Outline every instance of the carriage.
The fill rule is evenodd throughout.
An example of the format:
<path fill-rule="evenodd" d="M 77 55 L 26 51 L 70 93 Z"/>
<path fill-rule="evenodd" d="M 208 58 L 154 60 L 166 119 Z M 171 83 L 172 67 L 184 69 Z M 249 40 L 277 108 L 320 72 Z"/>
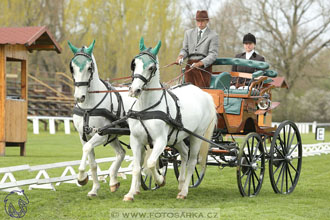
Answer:
<path fill-rule="evenodd" d="M 88 177 L 85 171 L 87 158 L 89 156 L 94 185 L 88 196 L 96 196 L 99 186 L 96 175 L 96 165 L 94 151 L 94 147 L 103 143 L 113 143 L 119 160 L 112 164 L 110 171 L 110 188 L 113 192 L 119 187 L 119 183 L 116 179 L 116 174 L 125 153 L 119 143 L 118 136 L 131 134 L 132 145 L 132 131 L 127 124 L 135 120 L 139 127 L 133 124 L 135 129 L 135 135 L 142 131 L 151 148 L 154 143 L 144 121 L 164 121 L 160 125 L 166 124 L 172 128 L 167 141 L 176 133 L 173 143 L 181 144 L 175 148 L 171 147 L 157 147 L 158 151 L 153 150 L 148 160 L 148 168 L 152 167 L 152 175 L 142 165 L 141 185 L 145 190 L 159 188 L 157 184 L 153 186 L 152 176 L 156 177 L 159 183 L 164 184 L 168 165 L 173 164 L 175 175 L 179 182 L 179 189 L 185 188 L 183 194 L 179 193 L 177 198 L 182 199 L 186 198 L 190 180 L 190 187 L 196 187 L 202 182 L 207 166 L 236 167 L 238 188 L 242 196 L 256 196 L 260 191 L 263 182 L 267 159 L 269 163 L 269 174 L 272 187 L 275 193 L 287 194 L 292 192 L 296 186 L 300 175 L 302 162 L 302 144 L 300 134 L 296 125 L 290 121 L 284 121 L 277 127 L 272 127 L 272 110 L 278 106 L 279 102 L 272 102 L 272 88 L 286 86 L 284 78 L 278 77 L 276 71 L 268 70 L 269 65 L 265 62 L 247 60 L 235 58 L 218 58 L 212 66 L 223 65 L 243 65 L 262 69 L 251 74 L 235 72 L 212 72 L 210 87 L 203 89 L 208 95 L 193 86 L 188 87 L 200 97 L 196 104 L 190 99 L 194 96 L 182 96 L 191 94 L 183 91 L 180 101 L 173 91 L 178 87 L 166 89 L 159 82 L 159 68 L 156 56 L 160 47 L 160 41 L 154 49 L 147 49 L 144 45 L 143 37 L 140 41 L 140 54 L 134 58 L 131 65 L 133 82 L 130 87 L 132 94 L 141 94 L 143 90 L 153 91 L 158 94 L 158 98 L 150 95 L 142 100 L 155 104 L 150 104 L 137 111 L 132 108 L 137 103 L 117 93 L 121 91 L 99 79 L 95 60 L 92 54 L 95 41 L 87 48 L 79 49 L 68 43 L 75 55 L 70 63 L 70 67 L 76 88 L 75 99 L 82 104 L 74 107 L 74 122 L 83 143 L 83 155 L 79 169 L 78 182 L 82 185 L 87 183 Z M 194 127 L 194 131 L 188 129 L 182 122 L 183 113 L 190 114 L 190 109 L 186 107 L 184 112 L 179 113 L 184 100 L 189 100 L 190 107 L 198 107 L 205 110 L 202 114 L 210 114 L 206 127 L 199 129 L 203 121 L 191 122 L 193 117 L 186 118 L 190 124 L 190 128 Z M 188 145 L 190 154 L 194 151 L 195 158 L 191 166 L 187 166 L 188 171 L 187 179 L 182 181 L 180 174 L 180 169 L 187 168 L 183 164 L 190 160 L 181 145 Z M 137 173 L 143 161 L 139 158 L 135 165 L 139 167 L 132 179 L 132 187 L 128 195 L 124 199 L 133 200 L 133 195 L 139 193 L 137 186 Z M 196 143 L 190 143 L 183 138 L 187 133 L 196 140 L 207 142 L 211 145 L 196 148 Z M 231 86 L 232 77 L 242 78 L 250 82 L 245 86 L 236 88 Z M 176 113 L 176 120 L 170 115 L 168 101 L 171 97 L 172 107 Z M 135 73 L 136 58 L 138 58 L 140 73 Z M 164 130 L 160 130 L 153 135 L 163 135 Z M 242 142 L 235 140 L 239 136 L 244 137 Z M 139 148 L 147 148 L 142 143 L 138 143 Z M 177 143 L 178 134 L 181 133 L 181 140 Z M 93 91 L 101 88 L 107 89 L 102 91 Z M 126 114 L 123 109 L 130 109 Z M 155 111 L 147 111 L 156 107 Z M 185 154 L 185 159 L 179 157 Z M 149 98 L 156 98 L 150 102 Z"/>
<path fill-rule="evenodd" d="M 266 160 L 269 164 L 269 174 L 272 187 L 275 193 L 286 194 L 290 193 L 296 188 L 301 170 L 302 158 L 302 144 L 299 131 L 295 123 L 287 120 L 283 122 L 278 126 L 272 126 L 272 110 L 281 103 L 272 101 L 272 88 L 283 88 L 287 87 L 284 77 L 277 77 L 277 72 L 268 69 L 269 65 L 265 62 L 232 58 L 218 58 L 213 65 L 240 65 L 263 69 L 250 74 L 238 72 L 213 72 L 211 78 L 210 88 L 202 89 L 212 96 L 217 110 L 218 121 L 211 140 L 207 159 L 201 159 L 197 163 L 190 187 L 197 187 L 202 181 L 206 171 L 206 166 L 237 167 L 237 182 L 240 194 L 243 196 L 256 196 L 260 191 L 263 181 L 266 168 Z M 176 177 L 178 178 L 180 167 L 180 158 L 176 149 L 166 148 L 159 162 L 159 171 L 165 176 L 168 163 L 172 163 Z M 145 190 L 152 188 L 150 176 L 146 175 L 143 178 L 142 185 Z M 238 82 L 239 77 L 251 82 L 246 86 L 234 88 L 231 84 Z M 239 137 L 244 137 L 240 144 L 235 138 L 239 139 Z"/>

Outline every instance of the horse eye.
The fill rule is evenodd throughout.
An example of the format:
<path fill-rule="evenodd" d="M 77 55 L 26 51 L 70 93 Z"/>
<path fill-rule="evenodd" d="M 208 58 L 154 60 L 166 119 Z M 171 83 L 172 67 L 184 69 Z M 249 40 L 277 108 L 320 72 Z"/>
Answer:
<path fill-rule="evenodd" d="M 88 69 L 89 72 L 92 72 L 92 68 L 91 65 Z"/>
<path fill-rule="evenodd" d="M 149 71 L 153 71 L 155 67 L 154 66 L 150 66 L 152 67 L 149 67 Z"/>

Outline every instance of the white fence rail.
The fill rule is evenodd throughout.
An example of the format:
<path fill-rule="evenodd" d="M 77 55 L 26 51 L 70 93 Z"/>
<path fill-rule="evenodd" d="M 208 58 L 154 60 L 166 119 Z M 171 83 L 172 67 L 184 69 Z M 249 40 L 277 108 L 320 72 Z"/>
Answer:
<path fill-rule="evenodd" d="M 50 135 L 51 134 L 55 134 L 56 132 L 55 121 L 59 121 L 64 123 L 64 128 L 65 134 L 70 134 L 71 132 L 70 122 L 73 121 L 72 117 L 65 117 L 47 116 L 28 116 L 27 118 L 28 120 L 32 120 L 33 126 L 33 133 L 35 134 L 39 134 L 39 120 L 48 120 L 48 126 Z"/>
<path fill-rule="evenodd" d="M 73 121 L 72 117 L 66 117 L 46 116 L 28 116 L 28 120 L 32 120 L 33 126 L 33 133 L 35 134 L 39 134 L 39 120 L 47 120 L 48 122 L 49 133 L 51 134 L 55 134 L 56 132 L 55 121 L 64 123 L 64 126 L 65 134 L 70 134 L 71 132 L 70 122 Z M 297 126 L 301 134 L 307 134 L 311 132 L 315 133 L 317 125 L 318 126 L 330 126 L 330 123 L 319 123 L 315 121 L 313 122 L 302 122 L 296 123 Z M 281 124 L 277 122 L 273 122 L 272 125 L 273 126 Z"/>
<path fill-rule="evenodd" d="M 14 166 L 10 167 L 0 168 L 0 175 L 4 174 L 0 182 L 0 190 L 4 191 L 21 190 L 19 187 L 23 186 L 28 185 L 30 190 L 35 189 L 47 189 L 56 190 L 54 184 L 57 186 L 64 182 L 65 183 L 73 183 L 79 186 L 77 182 L 77 175 L 75 171 L 72 166 L 80 165 L 80 160 L 72 161 L 33 166 L 25 165 Z M 303 145 L 303 157 L 325 154 L 330 154 L 330 143 L 320 143 L 318 144 Z M 17 181 L 13 173 L 19 171 L 38 172 L 35 178 Z M 132 156 L 126 156 L 125 160 L 131 163 L 126 167 L 119 169 L 119 176 L 126 180 L 126 174 L 130 175 L 132 171 Z M 52 177 L 52 178 L 48 175 L 47 170 L 51 169 L 60 168 L 65 168 L 60 177 Z M 102 171 L 99 167 L 97 172 L 100 180 L 106 182 L 106 178 L 109 174 L 109 170 Z M 113 162 L 115 159 L 115 157 L 96 159 L 96 163 Z M 215 159 L 209 156 L 208 161 L 212 161 Z M 173 168 L 171 164 L 169 164 L 169 168 Z M 90 176 L 90 171 L 88 173 Z"/>
<path fill-rule="evenodd" d="M 307 134 L 311 132 L 314 133 L 316 132 L 316 127 L 329 127 L 330 125 L 330 123 L 319 123 L 315 121 L 313 122 L 300 122 L 294 123 L 297 125 L 298 129 L 299 130 L 301 134 Z M 280 123 L 276 122 L 274 122 L 273 121 L 272 126 L 279 126 Z"/>
<path fill-rule="evenodd" d="M 19 190 L 21 186 L 29 185 L 29 190 L 36 189 L 47 189 L 56 190 L 54 184 L 59 185 L 63 182 L 68 183 L 73 183 L 79 186 L 77 182 L 77 175 L 73 167 L 80 164 L 80 160 L 75 161 L 71 161 L 40 165 L 33 166 L 27 165 L 23 165 L 1 168 L 0 169 L 0 175 L 4 174 L 0 182 L 0 190 L 6 191 Z M 118 176 L 126 179 L 126 174 L 131 174 L 132 170 L 132 156 L 125 156 L 125 160 L 130 162 L 128 166 L 123 168 L 121 167 L 119 170 Z M 35 177 L 36 178 L 21 180 L 17 181 L 13 173 L 18 171 L 29 172 L 38 172 Z M 97 173 L 99 177 L 99 180 L 106 182 L 106 178 L 109 174 L 109 170 L 101 170 L 99 166 L 97 168 Z M 46 172 L 50 169 L 56 169 L 60 168 L 61 169 L 65 168 L 60 177 L 52 177 Z M 116 160 L 115 156 L 107 158 L 96 159 L 97 164 L 108 162 L 112 162 Z M 91 180 L 91 173 L 92 172 L 88 171 L 88 176 L 89 174 Z"/>

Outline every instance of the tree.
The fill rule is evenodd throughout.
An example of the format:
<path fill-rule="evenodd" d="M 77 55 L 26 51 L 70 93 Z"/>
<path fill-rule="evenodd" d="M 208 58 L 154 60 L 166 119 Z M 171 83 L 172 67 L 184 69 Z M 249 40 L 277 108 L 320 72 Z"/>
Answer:
<path fill-rule="evenodd" d="M 285 77 L 291 89 L 296 85 L 297 79 L 306 75 L 304 69 L 316 55 L 322 51 L 330 41 L 330 6 L 329 2 L 323 1 L 299 0 L 257 0 L 248 4 L 241 0 L 241 3 L 251 16 L 249 25 L 255 28 L 255 32 L 263 36 L 262 42 L 264 53 L 266 51 L 267 59 L 278 72 Z"/>
<path fill-rule="evenodd" d="M 159 1 L 145 0 L 135 0 L 125 1 L 111 0 L 106 2 L 99 0 L 95 1 L 87 0 L 84 1 L 72 0 L 69 3 L 70 10 L 66 12 L 66 28 L 69 33 L 67 37 L 76 45 L 89 44 L 95 38 L 96 44 L 94 54 L 97 61 L 100 76 L 104 78 L 112 78 L 130 75 L 130 65 L 131 61 L 139 52 L 139 48 L 138 43 L 142 35 L 145 39 L 146 45 L 151 46 L 155 46 L 160 39 L 163 43 L 159 54 L 159 58 L 161 66 L 174 61 L 179 50 L 177 41 L 180 41 L 179 30 L 181 20 L 174 0 Z M 165 76 L 164 80 L 174 76 L 173 69 L 162 69 L 162 76 Z"/>

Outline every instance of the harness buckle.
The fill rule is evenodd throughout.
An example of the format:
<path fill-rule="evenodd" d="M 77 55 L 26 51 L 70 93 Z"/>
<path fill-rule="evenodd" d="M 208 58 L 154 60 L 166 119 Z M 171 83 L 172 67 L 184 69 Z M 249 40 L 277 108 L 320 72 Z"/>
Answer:
<path fill-rule="evenodd" d="M 88 126 L 89 125 L 84 125 L 83 128 L 83 132 L 87 134 L 90 134 L 93 130 L 93 128 Z"/>

